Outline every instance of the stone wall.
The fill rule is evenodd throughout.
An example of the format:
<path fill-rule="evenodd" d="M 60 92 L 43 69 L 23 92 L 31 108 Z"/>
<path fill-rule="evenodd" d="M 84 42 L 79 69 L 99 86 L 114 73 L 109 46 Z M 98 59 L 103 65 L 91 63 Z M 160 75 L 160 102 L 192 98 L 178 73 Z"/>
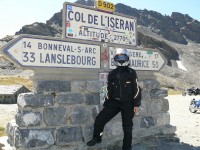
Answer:
<path fill-rule="evenodd" d="M 36 84 L 34 93 L 24 93 L 19 95 L 18 100 L 18 111 L 16 115 L 16 119 L 10 122 L 7 126 L 7 132 L 9 139 L 9 143 L 19 150 L 31 149 L 66 150 L 117 150 L 117 146 L 120 147 L 122 142 L 123 134 L 121 118 L 120 114 L 111 120 L 105 127 L 103 137 L 103 142 L 93 147 L 87 147 L 86 142 L 92 138 L 93 128 L 93 124 L 96 116 L 99 112 L 101 108 L 99 94 L 99 81 L 38 81 Z M 168 102 L 165 98 L 167 95 L 167 91 L 160 89 L 160 85 L 158 81 L 154 80 L 144 80 L 139 82 L 142 89 L 142 102 L 139 114 L 134 117 L 133 140 L 135 142 L 144 137 L 151 136 L 157 134 L 166 134 L 175 132 L 174 128 L 169 125 L 170 120 L 170 116 L 168 112 L 169 108 Z"/>

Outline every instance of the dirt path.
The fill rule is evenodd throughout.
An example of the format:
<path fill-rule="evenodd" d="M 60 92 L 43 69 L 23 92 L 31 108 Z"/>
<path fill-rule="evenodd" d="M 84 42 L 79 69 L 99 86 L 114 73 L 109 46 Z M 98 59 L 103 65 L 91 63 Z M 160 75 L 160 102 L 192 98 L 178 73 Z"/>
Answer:
<path fill-rule="evenodd" d="M 178 95 L 174 96 L 169 96 L 167 97 L 169 101 L 170 109 L 169 108 L 170 116 L 170 121 L 171 125 L 173 125 L 177 127 L 177 131 L 176 132 L 177 136 L 180 140 L 182 142 L 193 145 L 194 146 L 200 146 L 200 111 L 196 113 L 191 113 L 189 110 L 189 106 L 190 100 L 194 98 L 196 99 L 200 99 L 200 96 L 185 96 Z"/>
<path fill-rule="evenodd" d="M 0 104 L 0 126 L 5 127 L 6 127 L 6 124 L 11 120 L 15 118 L 15 116 L 17 109 L 17 104 Z"/>

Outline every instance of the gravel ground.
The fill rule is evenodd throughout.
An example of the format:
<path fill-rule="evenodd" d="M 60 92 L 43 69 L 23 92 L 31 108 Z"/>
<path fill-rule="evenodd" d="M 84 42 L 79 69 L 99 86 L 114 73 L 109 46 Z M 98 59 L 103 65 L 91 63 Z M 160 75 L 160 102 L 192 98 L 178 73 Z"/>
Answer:
<path fill-rule="evenodd" d="M 190 144 L 194 146 L 199 146 L 200 148 L 200 111 L 196 113 L 191 113 L 189 110 L 189 108 L 190 100 L 194 98 L 196 99 L 200 99 L 200 96 L 185 96 L 177 95 L 175 96 L 168 96 L 168 97 L 170 108 L 169 112 L 170 112 L 171 121 L 171 125 L 173 125 L 177 127 L 177 131 L 176 132 L 177 136 L 180 140 L 180 142 L 182 142 Z"/>
<path fill-rule="evenodd" d="M 0 126 L 5 127 L 6 127 L 6 124 L 11 120 L 15 118 L 15 116 L 17 109 L 17 104 L 0 104 Z"/>
<path fill-rule="evenodd" d="M 6 127 L 6 126 L 9 121 L 14 119 L 15 117 L 15 116 L 17 109 L 17 104 L 0 104 L 0 126 L 2 127 Z M 11 148 L 10 146 L 7 142 L 7 138 L 5 135 L 4 137 L 0 137 L 0 150 L 13 150 L 12 146 Z"/>
<path fill-rule="evenodd" d="M 155 137 L 147 139 L 146 139 L 141 143 L 140 143 L 133 145 L 133 149 L 131 150 L 200 150 L 200 112 L 194 114 L 189 111 L 189 104 L 191 99 L 193 98 L 200 99 L 200 96 L 188 96 L 174 95 L 172 96 L 168 96 L 167 98 L 169 101 L 170 108 L 169 110 L 171 119 L 170 124 L 177 127 L 176 136 L 172 137 Z M 0 105 L 0 124 L 4 126 L 11 120 L 13 119 L 17 108 L 17 107 L 16 103 L 15 105 Z M 12 149 L 6 142 L 7 137 L 1 137 L 0 140 L 0 150 L 12 150 Z"/>

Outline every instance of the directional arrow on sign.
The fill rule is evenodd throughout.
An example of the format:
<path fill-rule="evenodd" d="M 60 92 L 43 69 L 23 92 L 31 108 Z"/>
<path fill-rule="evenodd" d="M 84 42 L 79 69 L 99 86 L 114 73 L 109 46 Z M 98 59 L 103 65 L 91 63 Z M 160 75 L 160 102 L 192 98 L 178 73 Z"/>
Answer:
<path fill-rule="evenodd" d="M 5 56 L 5 54 L 15 62 L 24 67 L 46 67 L 79 68 L 85 68 L 100 69 L 100 45 L 91 44 L 87 44 L 69 41 L 62 39 L 46 37 L 27 35 L 22 35 L 17 38 L 1 48 L 1 50 Z"/>
<path fill-rule="evenodd" d="M 159 51 L 153 50 L 142 50 L 126 49 L 129 51 L 130 59 L 130 67 L 136 70 L 151 71 L 158 71 L 166 64 L 166 60 Z M 109 67 L 110 69 L 114 69 L 115 67 L 113 57 L 114 52 L 113 54 L 114 47 L 110 47 L 109 50 L 110 58 L 109 62 L 110 66 Z"/>

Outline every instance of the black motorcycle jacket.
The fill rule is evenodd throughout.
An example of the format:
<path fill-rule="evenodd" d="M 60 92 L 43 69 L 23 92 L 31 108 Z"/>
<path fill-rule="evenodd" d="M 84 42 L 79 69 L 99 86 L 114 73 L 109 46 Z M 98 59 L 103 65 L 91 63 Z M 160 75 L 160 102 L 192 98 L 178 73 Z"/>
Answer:
<path fill-rule="evenodd" d="M 108 76 L 107 91 L 107 99 L 110 100 L 116 100 L 122 102 L 132 102 L 133 106 L 135 107 L 139 107 L 141 103 L 141 90 L 138 84 L 137 79 L 137 75 L 134 69 L 127 67 L 118 67 L 110 72 L 109 72 Z"/>

